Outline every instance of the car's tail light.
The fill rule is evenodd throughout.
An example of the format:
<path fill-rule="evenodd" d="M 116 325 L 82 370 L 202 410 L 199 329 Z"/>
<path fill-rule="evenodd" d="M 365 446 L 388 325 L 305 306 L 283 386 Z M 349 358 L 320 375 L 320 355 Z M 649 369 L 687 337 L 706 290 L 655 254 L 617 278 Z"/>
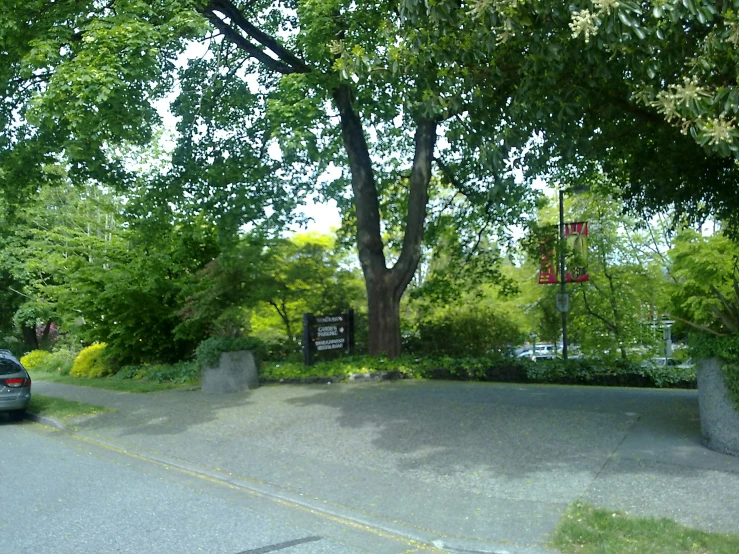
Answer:
<path fill-rule="evenodd" d="M 0 384 L 13 388 L 20 388 L 26 386 L 31 386 L 31 381 L 30 376 L 26 378 L 14 378 L 0 379 Z"/>

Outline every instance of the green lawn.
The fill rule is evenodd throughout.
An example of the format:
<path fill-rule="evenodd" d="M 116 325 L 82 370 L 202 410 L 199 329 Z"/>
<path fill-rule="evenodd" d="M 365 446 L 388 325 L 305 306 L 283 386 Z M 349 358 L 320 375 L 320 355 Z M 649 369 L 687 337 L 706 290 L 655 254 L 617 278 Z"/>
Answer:
<path fill-rule="evenodd" d="M 64 421 L 77 417 L 93 415 L 113 411 L 109 408 L 72 401 L 35 394 L 33 393 L 28 412 Z"/>
<path fill-rule="evenodd" d="M 109 377 L 99 378 L 79 378 L 71 376 L 58 375 L 53 373 L 29 371 L 33 381 L 44 381 L 70 385 L 91 387 L 117 391 L 122 392 L 143 393 L 182 388 L 193 387 L 193 383 L 186 384 L 158 383 L 134 379 L 121 379 Z"/>
<path fill-rule="evenodd" d="M 739 553 L 739 535 L 712 533 L 694 530 L 667 519 L 637 518 L 618 512 L 597 509 L 584 503 L 576 503 L 570 506 L 552 541 L 551 546 L 567 554 L 733 554 Z"/>

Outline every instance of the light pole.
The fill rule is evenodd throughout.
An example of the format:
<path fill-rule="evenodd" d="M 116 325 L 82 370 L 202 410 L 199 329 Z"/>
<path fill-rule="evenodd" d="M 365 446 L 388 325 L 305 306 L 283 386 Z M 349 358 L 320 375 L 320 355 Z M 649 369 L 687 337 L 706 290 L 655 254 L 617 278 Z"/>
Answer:
<path fill-rule="evenodd" d="M 566 283 L 565 252 L 566 248 L 565 235 L 564 210 L 564 196 L 565 192 L 575 194 L 579 194 L 591 190 L 587 185 L 579 185 L 574 187 L 560 188 L 558 193 L 559 205 L 559 227 L 560 243 L 559 254 L 560 292 L 561 300 L 560 304 L 562 317 L 562 356 L 564 361 L 568 360 L 567 314 L 569 309 L 569 300 L 566 290 Z"/>
<path fill-rule="evenodd" d="M 565 259 L 565 249 L 566 245 L 565 240 L 564 215 L 564 195 L 565 189 L 559 189 L 559 222 L 560 246 L 559 251 L 560 279 L 560 292 L 562 300 L 561 312 L 562 316 L 562 356 L 564 361 L 568 361 L 567 315 L 569 305 L 567 297 L 566 288 Z"/>

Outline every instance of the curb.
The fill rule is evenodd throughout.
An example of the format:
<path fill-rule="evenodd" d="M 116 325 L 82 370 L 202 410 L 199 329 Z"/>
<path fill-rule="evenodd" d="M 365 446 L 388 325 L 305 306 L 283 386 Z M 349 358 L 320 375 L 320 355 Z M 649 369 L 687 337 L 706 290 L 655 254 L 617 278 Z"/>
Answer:
<path fill-rule="evenodd" d="M 72 432 L 65 424 L 58 420 L 45 416 L 28 412 L 27 411 L 24 418 L 33 422 L 52 427 L 64 432 L 70 433 Z"/>
<path fill-rule="evenodd" d="M 302 378 L 264 379 L 260 379 L 260 384 L 322 384 L 345 383 L 378 382 L 376 381 L 393 381 L 413 378 L 399 371 L 390 371 L 367 373 L 361 373 L 335 376 L 333 377 L 321 376 Z"/>

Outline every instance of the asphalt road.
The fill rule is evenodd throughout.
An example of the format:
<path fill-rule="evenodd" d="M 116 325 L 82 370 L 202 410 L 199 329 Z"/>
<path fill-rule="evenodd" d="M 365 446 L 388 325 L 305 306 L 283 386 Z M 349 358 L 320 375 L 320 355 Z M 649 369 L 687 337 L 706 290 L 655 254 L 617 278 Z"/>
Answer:
<path fill-rule="evenodd" d="M 383 536 L 375 531 L 337 521 L 233 487 L 210 481 L 200 476 L 150 461 L 31 423 L 14 424 L 0 417 L 0 537 L 0 554 L 62 554 L 153 553 L 264 554 L 272 552 L 288 554 L 315 554 L 396 553 L 417 551 L 413 545 Z"/>

